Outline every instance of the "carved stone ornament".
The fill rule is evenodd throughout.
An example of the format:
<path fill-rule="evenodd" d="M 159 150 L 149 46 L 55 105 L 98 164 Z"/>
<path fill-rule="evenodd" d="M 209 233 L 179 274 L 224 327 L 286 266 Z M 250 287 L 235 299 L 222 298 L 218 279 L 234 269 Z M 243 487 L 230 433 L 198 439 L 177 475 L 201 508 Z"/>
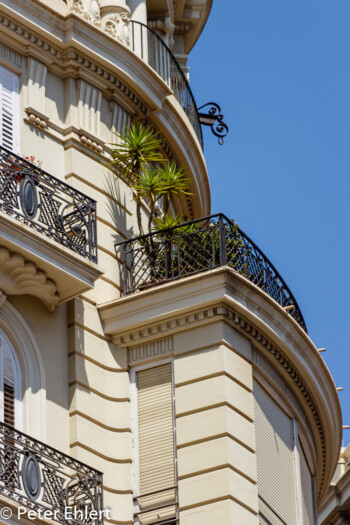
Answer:
<path fill-rule="evenodd" d="M 128 12 L 117 12 L 103 18 L 101 26 L 103 30 L 121 43 L 129 47 L 130 45 L 130 16 Z"/>
<path fill-rule="evenodd" d="M 83 18 L 97 25 L 100 25 L 100 8 L 98 0 L 68 0 L 68 5 L 71 11 L 77 14 Z"/>
<path fill-rule="evenodd" d="M 43 302 L 49 311 L 54 311 L 59 299 L 55 283 L 51 280 L 47 278 L 45 272 L 38 270 L 35 264 L 24 259 L 24 257 L 17 253 L 12 253 L 4 247 L 0 247 L 0 290 L 3 292 L 1 298 L 4 294 L 11 295 L 17 295 L 28 294 L 36 297 Z"/>

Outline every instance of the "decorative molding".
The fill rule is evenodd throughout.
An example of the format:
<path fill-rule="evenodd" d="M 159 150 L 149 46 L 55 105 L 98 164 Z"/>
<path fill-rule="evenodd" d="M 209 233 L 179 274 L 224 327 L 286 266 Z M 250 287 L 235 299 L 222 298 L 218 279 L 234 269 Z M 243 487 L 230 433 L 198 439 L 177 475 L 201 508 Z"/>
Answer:
<path fill-rule="evenodd" d="M 175 34 L 180 34 L 185 35 L 190 31 L 193 26 L 193 24 L 188 22 L 175 22 L 175 31 L 174 29 Z"/>
<path fill-rule="evenodd" d="M 97 141 L 96 137 L 85 131 L 80 129 L 78 132 L 81 143 L 86 147 L 94 152 L 98 154 L 102 154 L 103 152 L 103 144 L 105 144 L 101 141 Z"/>
<path fill-rule="evenodd" d="M 130 17 L 129 13 L 125 11 L 121 11 L 109 15 L 103 18 L 101 28 L 108 34 L 117 40 L 125 46 L 130 47 Z"/>
<path fill-rule="evenodd" d="M 91 84 L 81 79 L 77 80 L 78 96 L 77 110 L 78 116 L 78 127 L 90 133 L 94 136 L 100 136 L 100 122 L 102 98 L 102 92 Z"/>
<path fill-rule="evenodd" d="M 49 117 L 48 117 L 35 109 L 35 108 L 28 106 L 24 109 L 28 117 L 28 122 L 33 125 L 43 130 L 47 127 L 49 121 Z"/>
<path fill-rule="evenodd" d="M 42 114 L 46 113 L 45 112 L 45 102 L 46 88 L 47 70 L 47 66 L 32 57 L 28 57 L 28 82 L 27 87 L 28 99 L 28 106 L 37 110 Z"/>
<path fill-rule="evenodd" d="M 163 339 L 128 348 L 128 364 L 133 365 L 152 359 L 162 357 L 173 354 L 173 337 Z"/>
<path fill-rule="evenodd" d="M 4 26 L 7 29 L 15 33 L 17 37 L 22 37 L 33 45 L 39 48 L 50 55 L 51 59 L 56 59 L 57 61 L 62 63 L 63 59 L 63 55 L 57 48 L 53 46 L 48 42 L 39 37 L 25 28 L 19 25 L 18 23 L 11 20 L 8 17 L 0 15 L 0 24 Z"/>
<path fill-rule="evenodd" d="M 144 114 L 147 112 L 147 108 L 139 98 L 124 84 L 113 74 L 103 69 L 99 66 L 82 56 L 78 54 L 74 51 L 69 51 L 67 55 L 67 60 L 71 60 L 75 61 L 78 66 L 88 69 L 90 74 L 96 74 L 105 81 L 113 85 L 117 89 L 126 97 L 130 100 L 131 103 L 135 106 Z"/>
<path fill-rule="evenodd" d="M 165 43 L 169 46 L 170 50 L 174 44 L 174 39 L 173 37 L 175 29 L 175 25 L 169 16 L 163 18 L 149 19 L 148 24 L 149 27 L 157 32 L 161 31 L 165 34 L 167 38 Z"/>
<path fill-rule="evenodd" d="M 24 56 L 21 55 L 12 49 L 2 43 L 0 43 L 0 59 L 1 59 L 21 69 L 23 68 L 24 60 Z"/>
<path fill-rule="evenodd" d="M 89 21 L 98 27 L 100 24 L 100 6 L 98 0 L 68 0 L 68 6 L 72 12 L 76 14 L 82 18 Z"/>
<path fill-rule="evenodd" d="M 2 293 L 1 300 L 5 292 L 8 296 L 17 295 L 28 294 L 36 297 L 43 302 L 49 311 L 53 312 L 58 303 L 59 299 L 55 283 L 51 280 L 47 278 L 45 273 L 37 268 L 35 264 L 26 260 L 19 253 L 12 253 L 4 247 L 0 247 L 0 289 Z"/>
<path fill-rule="evenodd" d="M 125 128 L 130 126 L 132 120 L 129 114 L 124 108 L 114 101 L 110 103 L 111 115 L 111 127 L 110 125 L 111 133 L 111 142 L 118 144 L 122 141 L 114 134 L 117 132 L 124 132 Z"/>
<path fill-rule="evenodd" d="M 34 46 L 38 47 L 42 51 L 47 54 L 49 62 L 55 60 L 62 66 L 64 62 L 74 61 L 76 67 L 84 68 L 89 71 L 89 75 L 98 75 L 105 83 L 109 83 L 131 102 L 133 106 L 137 108 L 144 114 L 147 112 L 147 107 L 132 91 L 111 72 L 102 68 L 98 65 L 74 51 L 70 50 L 65 55 L 50 43 L 40 38 L 33 33 L 22 27 L 16 22 L 10 20 L 6 17 L 0 15 L 0 25 L 16 34 L 17 38 L 21 37 Z"/>
<path fill-rule="evenodd" d="M 282 367 L 289 376 L 301 393 L 314 419 L 320 439 L 322 451 L 320 461 L 321 465 L 321 477 L 320 481 L 319 494 L 321 494 L 325 482 L 326 468 L 326 441 L 323 427 L 316 404 L 308 388 L 291 362 L 275 347 L 270 340 L 232 308 L 225 305 L 220 305 L 201 310 L 166 321 L 159 323 L 151 324 L 138 330 L 134 330 L 121 336 L 114 337 L 113 342 L 119 346 L 132 346 L 133 342 L 140 342 L 142 339 L 151 337 L 156 338 L 161 334 L 170 333 L 193 324 L 197 325 L 216 317 L 221 317 L 232 323 L 237 330 L 243 333 L 266 351 L 274 361 L 278 363 L 278 368 Z"/>

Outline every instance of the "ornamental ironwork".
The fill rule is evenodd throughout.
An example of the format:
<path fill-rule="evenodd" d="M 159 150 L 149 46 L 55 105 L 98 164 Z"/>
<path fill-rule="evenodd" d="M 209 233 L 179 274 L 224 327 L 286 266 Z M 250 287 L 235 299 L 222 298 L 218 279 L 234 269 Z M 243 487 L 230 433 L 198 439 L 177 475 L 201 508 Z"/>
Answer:
<path fill-rule="evenodd" d="M 187 115 L 190 121 L 200 143 L 203 149 L 203 141 L 201 125 L 195 100 L 187 79 L 175 57 L 168 47 L 154 30 L 140 22 L 131 20 L 131 48 L 137 55 L 154 69 L 169 87 Z"/>
<path fill-rule="evenodd" d="M 226 265 L 258 286 L 283 307 L 299 324 L 306 332 L 306 326 L 298 304 L 289 288 L 274 266 L 257 246 L 234 222 L 222 214 L 218 214 L 182 224 L 176 227 L 161 230 L 117 244 L 116 249 L 121 252 L 123 263 L 123 291 L 124 295 L 149 288 L 170 281 Z"/>
<path fill-rule="evenodd" d="M 33 164 L 0 146 L 0 210 L 26 225 L 93 262 L 97 262 L 96 223 L 96 202 L 62 181 L 54 177 Z"/>
<path fill-rule="evenodd" d="M 223 146 L 224 139 L 227 135 L 229 131 L 227 124 L 223 120 L 224 116 L 221 112 L 221 109 L 219 105 L 213 102 L 208 103 L 198 108 L 198 110 L 202 110 L 206 108 L 208 112 L 199 112 L 198 114 L 200 121 L 202 125 L 210 126 L 213 134 L 218 138 L 218 143 Z"/>
<path fill-rule="evenodd" d="M 0 423 L 0 494 L 14 501 L 32 511 L 39 517 L 49 517 L 66 525 L 103 525 L 103 511 L 102 474 L 88 466 L 12 428 L 4 423 Z"/>

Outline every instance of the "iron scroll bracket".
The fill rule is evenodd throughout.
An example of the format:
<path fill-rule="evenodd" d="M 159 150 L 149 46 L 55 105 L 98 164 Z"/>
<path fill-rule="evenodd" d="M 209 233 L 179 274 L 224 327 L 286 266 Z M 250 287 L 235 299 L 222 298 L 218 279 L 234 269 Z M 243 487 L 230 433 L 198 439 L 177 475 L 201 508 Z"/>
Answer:
<path fill-rule="evenodd" d="M 229 131 L 229 127 L 223 121 L 224 116 L 221 112 L 221 109 L 219 105 L 213 102 L 208 102 L 197 109 L 201 110 L 208 107 L 207 113 L 201 112 L 198 113 L 200 123 L 203 125 L 210 126 L 214 135 L 218 137 L 218 144 L 223 145 L 224 141 L 224 137 L 226 137 Z"/>

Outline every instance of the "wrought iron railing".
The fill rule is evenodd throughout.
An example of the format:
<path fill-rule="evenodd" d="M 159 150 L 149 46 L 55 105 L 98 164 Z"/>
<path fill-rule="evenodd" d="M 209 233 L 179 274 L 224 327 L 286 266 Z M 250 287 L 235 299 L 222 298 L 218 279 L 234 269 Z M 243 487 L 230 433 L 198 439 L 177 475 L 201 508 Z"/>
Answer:
<path fill-rule="evenodd" d="M 201 126 L 197 108 L 195 100 L 188 82 L 182 70 L 173 54 L 157 33 L 152 29 L 142 23 L 135 21 L 131 21 L 131 48 L 140 58 L 146 62 L 155 70 L 171 89 L 187 115 L 202 147 L 203 147 L 203 140 Z"/>
<path fill-rule="evenodd" d="M 0 494 L 16 502 L 23 508 L 34 511 L 36 519 L 50 518 L 67 525 L 103 525 L 103 517 L 102 474 L 88 466 L 0 422 Z"/>
<path fill-rule="evenodd" d="M 263 290 L 289 312 L 292 317 L 306 330 L 306 326 L 301 312 L 293 295 L 283 279 L 269 260 L 250 238 L 241 231 L 235 223 L 222 214 L 210 216 L 183 224 L 177 227 L 162 230 L 117 244 L 116 248 L 122 252 L 123 264 L 123 293 L 127 294 L 142 290 L 170 281 L 226 265 L 245 277 Z"/>
<path fill-rule="evenodd" d="M 97 263 L 96 222 L 96 202 L 62 181 L 54 177 L 33 164 L 0 146 L 0 210 L 73 251 Z"/>

